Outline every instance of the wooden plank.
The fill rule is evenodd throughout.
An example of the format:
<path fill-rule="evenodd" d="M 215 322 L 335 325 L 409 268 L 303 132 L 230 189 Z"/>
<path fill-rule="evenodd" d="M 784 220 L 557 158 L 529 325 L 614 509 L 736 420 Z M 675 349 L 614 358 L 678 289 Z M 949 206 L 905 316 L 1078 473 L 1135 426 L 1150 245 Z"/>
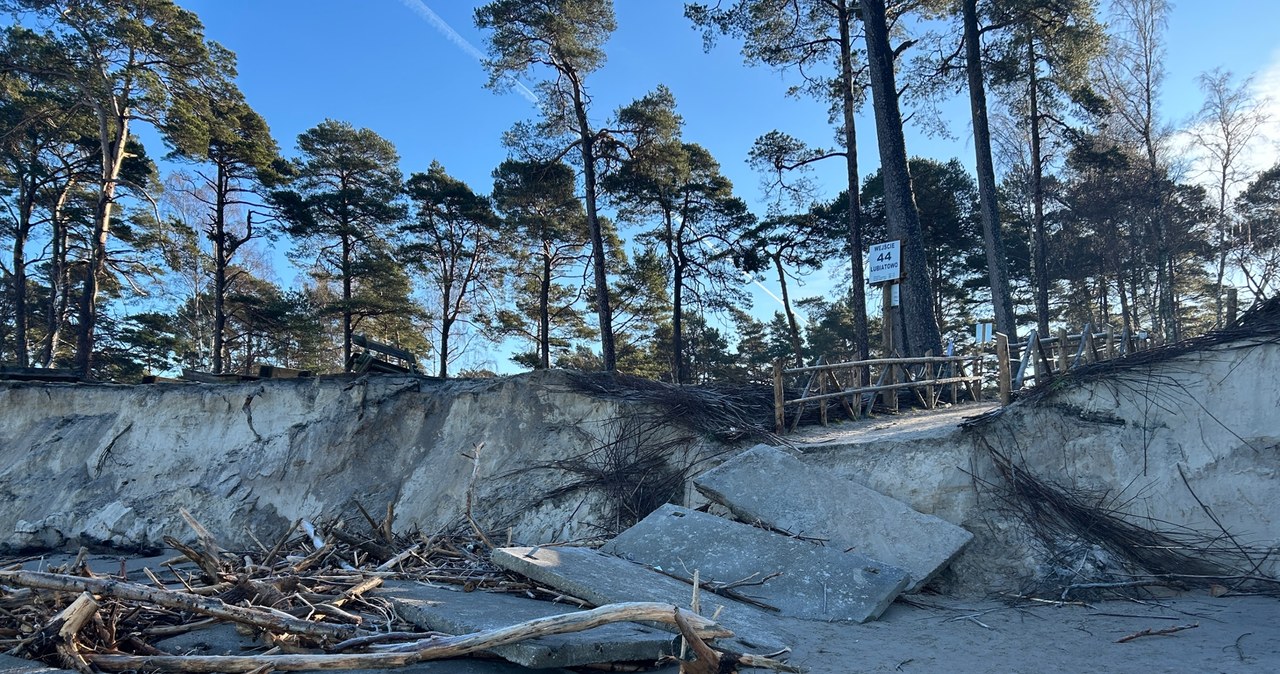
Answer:
<path fill-rule="evenodd" d="M 785 374 L 799 374 L 816 370 L 836 369 L 865 366 L 888 364 L 910 365 L 927 363 L 938 364 L 973 360 L 974 356 L 937 356 L 933 357 L 909 357 L 881 358 L 789 368 L 784 369 Z"/>
<path fill-rule="evenodd" d="M 253 381 L 259 378 L 251 375 L 229 374 L 217 374 L 186 368 L 182 369 L 182 379 L 199 383 L 219 384 L 230 383 L 235 383 L 243 381 Z"/>
<path fill-rule="evenodd" d="M 808 379 L 799 397 L 802 399 L 809 395 L 812 390 L 812 386 L 821 373 L 815 370 Z M 802 404 L 796 411 L 791 427 L 793 432 L 797 429 L 806 406 Z M 821 416 L 824 427 L 826 424 L 825 420 L 826 418 L 825 402 L 823 402 L 823 407 L 821 411 Z M 822 363 L 820 358 L 819 363 Z"/>
<path fill-rule="evenodd" d="M 1037 341 L 1037 347 L 1039 359 L 1036 365 L 1035 379 L 1036 385 L 1040 385 L 1044 381 L 1049 381 L 1053 375 L 1051 361 L 1042 341 Z M 1044 370 L 1042 375 L 1041 368 L 1042 366 Z"/>
<path fill-rule="evenodd" d="M 870 416 L 875 400 L 878 394 L 879 388 L 884 382 L 887 377 L 888 372 L 888 368 L 883 368 L 874 388 L 876 392 L 872 392 L 866 395 L 866 415 Z M 863 394 L 859 393 L 860 402 Z"/>
<path fill-rule="evenodd" d="M 844 410 L 851 420 L 857 420 L 859 415 L 852 406 L 848 397 L 841 397 L 840 401 Z M 834 389 L 839 390 L 843 389 L 836 377 L 834 372 L 829 372 L 828 376 Z M 858 381 L 856 372 L 851 371 L 852 382 Z M 859 410 L 861 406 L 859 403 Z"/>
<path fill-rule="evenodd" d="M 1028 369 L 1031 367 L 1034 355 L 1039 349 L 1038 344 L 1039 336 L 1036 328 L 1032 328 L 1027 338 L 1026 348 L 1022 350 L 1018 372 L 1012 383 L 1012 388 L 1019 389 L 1023 387 Z"/>
<path fill-rule="evenodd" d="M 416 370 L 403 366 L 375 357 L 370 360 L 365 371 L 388 374 L 413 374 Z"/>
<path fill-rule="evenodd" d="M 145 375 L 142 379 L 142 384 L 154 384 L 163 383 L 165 384 L 188 383 L 181 379 L 172 378 L 155 375 Z"/>
<path fill-rule="evenodd" d="M 80 378 L 74 370 L 57 368 L 43 368 L 4 366 L 0 368 L 0 379 L 20 381 L 79 382 Z"/>
<path fill-rule="evenodd" d="M 975 371 L 972 376 L 973 382 L 967 385 L 972 400 L 978 403 L 982 402 L 983 398 L 982 390 L 985 379 L 985 362 L 980 359 L 975 361 Z M 962 370 L 961 375 L 965 375 Z"/>
<path fill-rule="evenodd" d="M 850 404 L 850 415 L 853 420 L 857 420 L 862 417 L 863 403 L 861 393 L 856 398 L 856 405 Z M 852 378 L 851 383 L 855 386 L 861 385 L 862 379 L 862 366 L 857 366 L 851 369 L 851 374 Z M 851 398 L 848 403 L 852 403 L 855 401 Z"/>
<path fill-rule="evenodd" d="M 417 360 L 415 355 L 407 351 L 391 345 L 386 344 L 370 339 L 365 335 L 353 335 L 352 340 L 353 344 L 369 350 L 378 352 L 408 362 L 416 364 Z"/>
<path fill-rule="evenodd" d="M 259 365 L 258 370 L 258 376 L 262 378 L 282 378 L 284 379 L 314 377 L 314 372 L 310 370 L 303 370 L 271 365 Z"/>
<path fill-rule="evenodd" d="M 806 398 L 785 401 L 784 405 L 791 405 L 806 402 L 815 402 L 824 398 L 828 399 L 865 393 L 883 393 L 889 391 L 922 387 L 926 383 L 921 380 L 855 388 L 821 395 L 810 396 Z M 965 376 L 931 380 L 934 385 L 941 385 L 948 384 L 953 381 L 966 384 L 979 381 L 979 376 Z"/>

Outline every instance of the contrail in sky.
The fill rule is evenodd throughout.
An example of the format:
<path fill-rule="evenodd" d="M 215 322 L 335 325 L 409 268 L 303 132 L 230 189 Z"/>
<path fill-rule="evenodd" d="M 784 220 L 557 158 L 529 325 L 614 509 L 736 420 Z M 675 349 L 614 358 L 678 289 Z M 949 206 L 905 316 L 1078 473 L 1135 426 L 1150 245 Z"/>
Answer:
<path fill-rule="evenodd" d="M 483 61 L 486 55 L 455 30 L 435 12 L 421 0 L 401 0 L 402 4 L 417 14 L 429 23 L 457 47 L 478 61 Z M 512 78 L 512 82 L 521 95 L 536 106 L 540 102 L 536 94 L 519 80 Z"/>

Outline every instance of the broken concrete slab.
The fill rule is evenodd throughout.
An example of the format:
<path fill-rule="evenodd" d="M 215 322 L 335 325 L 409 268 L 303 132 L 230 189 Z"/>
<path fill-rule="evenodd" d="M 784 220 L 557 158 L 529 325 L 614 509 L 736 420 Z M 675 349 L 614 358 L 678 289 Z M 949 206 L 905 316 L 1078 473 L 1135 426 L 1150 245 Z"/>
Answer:
<path fill-rule="evenodd" d="M 64 673 L 73 674 L 75 670 L 67 670 L 55 668 L 36 661 L 29 660 L 8 655 L 0 654 L 0 674 L 60 674 Z"/>
<path fill-rule="evenodd" d="M 690 580 L 696 569 L 702 581 L 726 584 L 745 581 L 765 582 L 741 587 L 736 590 L 776 608 L 781 615 L 806 619 L 862 623 L 877 618 L 904 589 L 909 579 L 906 571 L 855 553 L 846 553 L 705 513 L 667 503 L 605 545 L 601 550 Z"/>
<path fill-rule="evenodd" d="M 663 602 L 687 608 L 693 598 L 691 585 L 635 563 L 591 549 L 571 547 L 515 547 L 494 549 L 491 557 L 492 563 L 597 605 L 632 601 Z M 703 592 L 701 603 L 703 615 L 711 616 L 720 611 L 717 621 L 720 625 L 734 632 L 735 636 L 725 641 L 731 650 L 753 653 L 773 652 L 786 647 L 785 640 L 776 633 L 770 614 L 746 604 Z"/>
<path fill-rule="evenodd" d="M 953 559 L 973 537 L 967 530 L 933 516 L 917 512 L 907 505 L 864 486 L 810 466 L 786 452 L 764 445 L 759 445 L 694 479 L 695 486 L 703 495 L 727 507 L 740 520 L 762 524 L 793 535 L 823 539 L 832 550 L 849 550 L 906 570 L 912 576 L 907 592 L 918 591 Z"/>
<path fill-rule="evenodd" d="M 507 594 L 484 592 L 462 592 L 410 582 L 395 581 L 385 583 L 375 594 L 390 599 L 396 612 L 404 619 L 424 629 L 454 634 L 463 634 L 504 627 L 527 620 L 573 612 L 579 609 L 567 605 L 534 600 Z M 633 623 L 616 623 L 581 632 L 543 637 L 492 649 L 493 653 L 509 661 L 531 668 L 571 667 L 606 662 L 639 661 L 656 662 L 662 655 L 674 653 L 675 637 L 670 633 Z"/>

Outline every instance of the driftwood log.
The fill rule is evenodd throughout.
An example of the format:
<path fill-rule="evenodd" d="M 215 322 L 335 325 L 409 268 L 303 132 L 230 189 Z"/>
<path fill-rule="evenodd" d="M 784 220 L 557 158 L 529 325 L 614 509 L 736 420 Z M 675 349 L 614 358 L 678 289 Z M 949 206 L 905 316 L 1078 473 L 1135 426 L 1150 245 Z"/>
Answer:
<path fill-rule="evenodd" d="M 164 590 L 128 582 L 97 578 L 87 578 L 32 571 L 0 571 L 0 583 L 30 588 L 71 592 L 86 592 L 126 600 L 150 603 L 174 610 L 184 610 L 261 628 L 266 630 L 303 635 L 324 642 L 337 642 L 371 633 L 351 626 L 321 623 L 300 619 L 282 612 L 229 605 L 218 599 L 201 597 L 183 592 Z"/>
<path fill-rule="evenodd" d="M 616 622 L 642 621 L 672 624 L 678 617 L 686 623 L 689 633 L 704 638 L 728 637 L 733 634 L 708 619 L 663 603 L 622 603 L 603 606 L 592 610 L 539 618 L 514 625 L 465 635 L 433 638 L 392 647 L 412 651 L 359 654 L 316 654 L 237 656 L 146 656 L 102 654 L 85 656 L 92 665 L 105 671 L 154 670 L 177 672 L 249 672 L 260 669 L 283 671 L 317 670 L 376 669 L 396 668 L 425 661 L 459 657 L 505 645 L 544 636 L 581 631 Z"/>
<path fill-rule="evenodd" d="M 48 626 L 42 630 L 41 637 L 54 641 L 56 650 L 63 665 L 87 674 L 91 669 L 77 648 L 75 641 L 77 634 L 85 623 L 97 612 L 99 605 L 89 593 L 83 593 L 55 616 Z"/>

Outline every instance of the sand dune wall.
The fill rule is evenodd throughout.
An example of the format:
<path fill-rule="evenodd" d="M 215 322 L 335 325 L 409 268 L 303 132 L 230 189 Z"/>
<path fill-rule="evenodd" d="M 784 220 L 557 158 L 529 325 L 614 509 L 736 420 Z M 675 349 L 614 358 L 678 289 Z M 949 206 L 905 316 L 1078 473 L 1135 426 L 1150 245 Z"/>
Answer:
<path fill-rule="evenodd" d="M 379 517 L 394 502 L 398 529 L 416 528 L 429 533 L 459 523 L 474 469 L 476 473 L 473 513 L 481 524 L 532 544 L 591 532 L 594 520 L 612 517 L 601 494 L 575 489 L 540 504 L 543 495 L 571 484 L 577 477 L 542 466 L 590 452 L 621 412 L 616 405 L 574 393 L 559 374 L 535 374 L 506 379 L 451 382 L 409 377 L 329 378 L 261 381 L 227 385 L 173 384 L 132 386 L 13 383 L 0 385 L 0 547 L 12 550 L 89 542 L 129 546 L 159 546 L 163 536 L 191 537 L 179 511 L 185 507 L 229 545 L 251 545 L 250 531 L 262 540 L 279 535 L 296 519 L 354 515 L 353 499 Z M 470 457 L 481 442 L 478 468 Z"/>

